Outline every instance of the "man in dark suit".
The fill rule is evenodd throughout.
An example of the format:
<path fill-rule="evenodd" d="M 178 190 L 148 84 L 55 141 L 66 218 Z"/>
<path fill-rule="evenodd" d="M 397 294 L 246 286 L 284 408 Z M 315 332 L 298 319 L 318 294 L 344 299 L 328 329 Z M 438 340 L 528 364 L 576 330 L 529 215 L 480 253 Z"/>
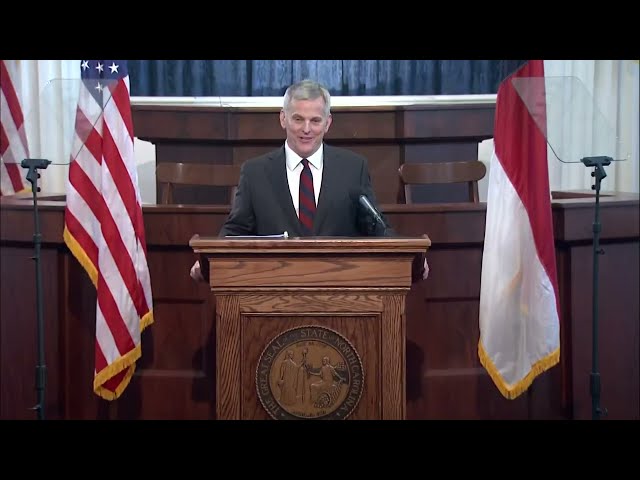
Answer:
<path fill-rule="evenodd" d="M 381 228 L 372 221 L 371 211 L 363 208 L 358 199 L 361 194 L 365 196 L 376 211 L 376 200 L 372 187 L 366 158 L 349 150 L 326 145 L 323 140 L 332 123 L 329 92 L 325 87 L 311 80 L 304 80 L 290 86 L 285 93 L 283 107 L 280 113 L 280 123 L 286 134 L 286 140 L 281 148 L 245 162 L 242 166 L 239 183 L 231 212 L 220 232 L 219 236 L 260 235 L 280 235 L 286 233 L 290 236 L 349 236 L 394 235 L 393 230 Z M 197 261 L 191 269 L 191 276 L 198 281 L 203 278 Z"/>
<path fill-rule="evenodd" d="M 255 235 L 271 235 L 287 233 L 294 237 L 311 236 L 355 236 L 382 235 L 382 230 L 368 228 L 372 223 L 367 213 L 359 204 L 357 198 L 360 193 L 365 194 L 375 206 L 375 199 L 370 180 L 366 159 L 348 150 L 321 144 L 315 150 L 289 147 L 288 143 L 278 150 L 245 162 L 242 166 L 240 180 L 231 213 L 220 231 L 220 236 Z M 309 204 L 305 207 L 305 187 L 303 158 L 307 159 L 312 181 L 308 182 Z"/>

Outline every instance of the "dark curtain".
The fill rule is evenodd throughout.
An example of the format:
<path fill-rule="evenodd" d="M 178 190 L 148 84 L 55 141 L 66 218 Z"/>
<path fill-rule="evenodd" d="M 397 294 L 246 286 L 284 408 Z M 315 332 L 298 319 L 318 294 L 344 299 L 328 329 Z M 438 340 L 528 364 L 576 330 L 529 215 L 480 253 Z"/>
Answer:
<path fill-rule="evenodd" d="M 445 95 L 468 94 L 495 94 L 501 81 L 523 64 L 526 60 L 130 60 L 128 64 L 132 96 L 281 96 L 289 85 L 305 78 L 311 78 L 324 84 L 332 95 L 349 96 L 376 95 Z"/>

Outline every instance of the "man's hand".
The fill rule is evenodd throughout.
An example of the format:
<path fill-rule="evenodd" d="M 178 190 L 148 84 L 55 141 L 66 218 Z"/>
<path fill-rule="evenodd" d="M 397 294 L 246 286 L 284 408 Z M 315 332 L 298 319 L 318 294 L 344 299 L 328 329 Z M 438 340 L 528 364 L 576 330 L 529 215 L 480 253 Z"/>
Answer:
<path fill-rule="evenodd" d="M 199 261 L 196 261 L 193 266 L 192 266 L 190 271 L 190 275 L 193 280 L 198 282 L 205 281 L 204 277 L 203 277 Z"/>
<path fill-rule="evenodd" d="M 426 253 L 415 256 L 412 263 L 412 284 L 420 280 L 427 280 L 430 270 L 426 257 Z M 427 237 L 424 233 L 422 236 L 427 239 Z"/>
<path fill-rule="evenodd" d="M 412 275 L 412 283 L 427 279 L 429 272 L 429 267 L 426 258 L 424 254 L 420 255 L 416 255 L 412 262 L 411 277 Z"/>

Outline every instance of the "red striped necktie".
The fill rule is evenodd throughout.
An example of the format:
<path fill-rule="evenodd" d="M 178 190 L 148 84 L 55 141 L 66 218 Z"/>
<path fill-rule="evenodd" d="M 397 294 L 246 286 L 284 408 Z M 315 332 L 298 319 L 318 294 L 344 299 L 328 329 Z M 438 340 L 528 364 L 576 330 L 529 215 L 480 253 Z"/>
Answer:
<path fill-rule="evenodd" d="M 302 159 L 303 168 L 300 176 L 299 195 L 299 218 L 303 236 L 308 236 L 312 235 L 313 229 L 313 224 L 316 208 L 312 173 L 307 159 Z"/>

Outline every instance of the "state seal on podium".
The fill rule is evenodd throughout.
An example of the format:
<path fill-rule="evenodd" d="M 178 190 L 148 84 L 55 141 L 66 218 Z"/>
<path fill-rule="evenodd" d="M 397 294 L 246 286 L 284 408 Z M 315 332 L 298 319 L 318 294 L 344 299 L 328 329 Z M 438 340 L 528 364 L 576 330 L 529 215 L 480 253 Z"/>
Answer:
<path fill-rule="evenodd" d="M 256 385 L 258 397 L 262 405 L 272 418 L 279 420 L 306 419 L 345 419 L 354 411 L 360 399 L 364 386 L 364 371 L 360 357 L 353 345 L 337 331 L 321 326 L 309 325 L 288 330 L 272 339 L 261 354 L 256 371 Z"/>

